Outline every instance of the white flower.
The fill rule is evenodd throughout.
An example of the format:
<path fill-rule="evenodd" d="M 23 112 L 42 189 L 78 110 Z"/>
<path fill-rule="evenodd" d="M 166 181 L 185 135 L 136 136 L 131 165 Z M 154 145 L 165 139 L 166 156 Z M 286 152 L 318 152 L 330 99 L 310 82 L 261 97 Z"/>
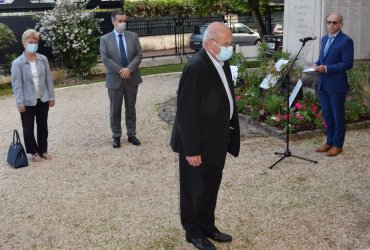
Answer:
<path fill-rule="evenodd" d="M 41 15 L 36 27 L 41 33 L 41 39 L 46 41 L 46 46 L 53 48 L 53 54 L 59 57 L 63 58 L 64 64 L 73 68 L 78 68 L 82 71 L 90 71 L 80 66 L 85 59 L 91 61 L 91 55 L 96 55 L 97 53 L 95 39 L 91 39 L 95 31 L 100 32 L 99 23 L 103 20 L 95 18 L 94 13 L 97 8 L 91 11 L 86 11 L 86 6 L 88 1 L 74 0 L 57 0 L 54 9 L 48 11 L 44 11 Z M 85 53 L 90 57 L 84 57 Z M 81 4 L 77 4 L 77 2 L 81 2 Z"/>

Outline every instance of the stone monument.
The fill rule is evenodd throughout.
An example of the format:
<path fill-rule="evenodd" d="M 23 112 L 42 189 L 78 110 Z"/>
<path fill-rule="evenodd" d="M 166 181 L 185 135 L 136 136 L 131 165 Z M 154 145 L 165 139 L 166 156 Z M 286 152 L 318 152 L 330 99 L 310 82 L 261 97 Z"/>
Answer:
<path fill-rule="evenodd" d="M 283 50 L 291 53 L 293 57 L 299 50 L 302 44 L 299 40 L 306 37 L 318 37 L 313 41 L 308 41 L 305 46 L 300 55 L 299 60 L 301 64 L 305 64 L 311 66 L 318 59 L 320 46 L 321 37 L 327 33 L 326 26 L 326 19 L 329 14 L 333 12 L 337 12 L 341 13 L 344 19 L 343 32 L 349 35 L 354 40 L 355 56 L 355 60 L 368 59 L 370 51 L 370 0 L 365 0 L 285 0 L 284 15 L 284 38 Z"/>

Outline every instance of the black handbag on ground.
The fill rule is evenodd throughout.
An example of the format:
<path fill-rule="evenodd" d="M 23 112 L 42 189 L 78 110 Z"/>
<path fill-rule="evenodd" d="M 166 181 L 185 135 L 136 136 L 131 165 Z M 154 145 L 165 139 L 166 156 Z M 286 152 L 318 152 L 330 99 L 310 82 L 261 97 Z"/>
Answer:
<path fill-rule="evenodd" d="M 19 135 L 17 130 L 15 128 L 13 135 L 13 140 L 9 148 L 7 157 L 7 161 L 11 166 L 15 168 L 19 168 L 28 166 L 28 161 L 27 156 L 23 147 L 21 143 Z"/>

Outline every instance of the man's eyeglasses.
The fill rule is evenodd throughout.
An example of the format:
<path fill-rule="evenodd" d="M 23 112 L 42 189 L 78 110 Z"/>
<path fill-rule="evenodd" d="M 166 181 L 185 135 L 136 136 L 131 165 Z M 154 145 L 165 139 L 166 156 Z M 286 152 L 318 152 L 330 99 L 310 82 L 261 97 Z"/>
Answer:
<path fill-rule="evenodd" d="M 335 25 L 339 23 L 336 21 L 327 21 L 328 26 L 329 25 L 332 24 Z"/>
<path fill-rule="evenodd" d="M 228 43 L 220 44 L 220 46 L 219 46 L 217 41 L 215 40 L 213 40 L 218 47 L 234 47 L 235 45 L 235 43 L 233 42 L 229 44 Z"/>

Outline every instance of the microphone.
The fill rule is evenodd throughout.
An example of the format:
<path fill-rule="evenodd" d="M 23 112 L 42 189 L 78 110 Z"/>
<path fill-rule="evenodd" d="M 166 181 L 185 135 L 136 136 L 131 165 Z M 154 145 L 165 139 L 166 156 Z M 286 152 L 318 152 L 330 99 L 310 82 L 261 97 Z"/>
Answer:
<path fill-rule="evenodd" d="M 300 42 L 306 43 L 306 42 L 311 40 L 315 40 L 318 38 L 315 36 L 311 37 L 307 37 L 300 39 Z"/>

